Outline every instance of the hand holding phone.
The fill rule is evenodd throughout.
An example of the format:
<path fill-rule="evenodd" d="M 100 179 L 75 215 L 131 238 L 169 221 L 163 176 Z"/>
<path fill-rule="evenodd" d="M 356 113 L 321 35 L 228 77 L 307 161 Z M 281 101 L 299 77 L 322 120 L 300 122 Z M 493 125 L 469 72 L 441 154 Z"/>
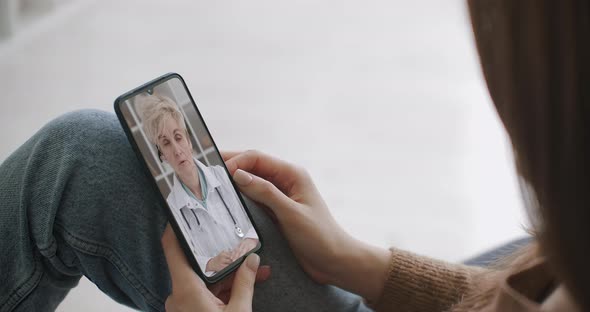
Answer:
<path fill-rule="evenodd" d="M 371 246 L 352 237 L 336 222 L 308 173 L 304 170 L 289 163 L 256 151 L 248 151 L 241 153 L 223 153 L 227 167 L 242 192 L 251 199 L 266 206 L 277 221 L 299 263 L 312 279 L 319 283 L 332 284 L 361 295 L 368 300 L 375 302 L 381 294 L 389 266 L 390 254 L 388 250 Z"/>
<path fill-rule="evenodd" d="M 255 282 L 266 280 L 270 274 L 270 268 L 266 266 L 259 266 L 259 257 L 255 254 L 251 254 L 241 266 L 232 278 L 223 281 L 209 288 L 202 281 L 195 273 L 189 264 L 170 226 L 167 226 L 162 238 L 162 245 L 170 272 L 172 284 L 172 292 L 166 301 L 166 311 L 178 312 L 185 311 L 251 311 L 252 305 L 253 286 Z"/>

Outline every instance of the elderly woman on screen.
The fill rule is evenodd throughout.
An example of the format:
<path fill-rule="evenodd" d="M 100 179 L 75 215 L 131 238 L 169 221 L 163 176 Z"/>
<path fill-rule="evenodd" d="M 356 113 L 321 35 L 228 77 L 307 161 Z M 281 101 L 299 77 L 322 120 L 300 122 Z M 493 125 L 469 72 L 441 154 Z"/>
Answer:
<path fill-rule="evenodd" d="M 206 166 L 194 157 L 192 145 L 184 119 L 175 102 L 165 96 L 157 95 L 145 95 L 136 102 L 136 108 L 140 113 L 144 129 L 149 141 L 157 147 L 161 161 L 169 164 L 174 169 L 173 186 L 167 198 L 167 202 L 177 223 L 182 230 L 196 257 L 198 264 L 206 275 L 211 276 L 256 247 L 258 243 L 258 237 L 250 221 L 239 200 L 225 169 L 221 166 Z"/>

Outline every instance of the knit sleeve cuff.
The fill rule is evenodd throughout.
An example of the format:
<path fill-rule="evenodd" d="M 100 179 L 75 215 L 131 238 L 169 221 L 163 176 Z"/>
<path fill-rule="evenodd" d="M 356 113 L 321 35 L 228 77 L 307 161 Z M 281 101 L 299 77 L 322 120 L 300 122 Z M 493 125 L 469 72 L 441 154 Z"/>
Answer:
<path fill-rule="evenodd" d="M 380 298 L 374 305 L 377 311 L 444 311 L 449 309 L 453 304 L 457 303 L 468 290 L 472 279 L 472 275 L 477 269 L 461 265 L 454 264 L 421 256 L 402 250 L 391 248 L 391 258 L 386 282 Z"/>

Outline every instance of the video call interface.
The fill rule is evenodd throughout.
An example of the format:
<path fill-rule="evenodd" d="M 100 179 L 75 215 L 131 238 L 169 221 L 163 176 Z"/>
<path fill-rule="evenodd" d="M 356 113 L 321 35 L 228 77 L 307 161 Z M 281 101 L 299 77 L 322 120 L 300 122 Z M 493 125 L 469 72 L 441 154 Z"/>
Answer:
<path fill-rule="evenodd" d="M 130 98 L 121 104 L 121 111 L 130 129 L 138 147 L 171 211 L 172 215 L 186 240 L 199 267 L 206 276 L 213 276 L 258 247 L 259 238 L 225 169 L 222 159 L 213 142 L 182 81 L 178 78 L 173 77 L 147 90 Z"/>

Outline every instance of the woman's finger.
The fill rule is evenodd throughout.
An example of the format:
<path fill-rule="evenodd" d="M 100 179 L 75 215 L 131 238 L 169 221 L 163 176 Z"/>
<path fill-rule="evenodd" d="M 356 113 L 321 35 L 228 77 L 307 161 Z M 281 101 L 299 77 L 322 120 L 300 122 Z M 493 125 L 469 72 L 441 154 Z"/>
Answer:
<path fill-rule="evenodd" d="M 252 173 L 269 181 L 276 185 L 280 189 L 284 191 L 289 190 L 295 181 L 301 176 L 301 172 L 293 165 L 287 162 L 255 150 L 249 150 L 233 157 L 226 162 L 226 165 L 231 175 L 232 175 L 239 169 Z"/>
<path fill-rule="evenodd" d="M 183 285 L 189 282 L 193 282 L 192 279 L 196 277 L 198 279 L 192 268 L 189 264 L 169 223 L 166 227 L 161 240 L 163 249 L 170 273 L 173 289 L 175 284 Z"/>
<path fill-rule="evenodd" d="M 239 154 L 244 153 L 241 151 L 220 151 L 220 153 L 222 157 L 223 161 L 226 161 L 230 159 Z"/>
<path fill-rule="evenodd" d="M 233 176 L 234 180 L 239 186 L 240 190 L 247 196 L 255 201 L 263 204 L 268 207 L 280 218 L 282 212 L 283 214 L 285 209 L 293 209 L 295 202 L 281 191 L 274 185 L 270 182 L 255 175 L 247 172 L 241 169 L 235 171 Z"/>
<path fill-rule="evenodd" d="M 235 274 L 235 272 L 222 281 L 213 285 L 209 287 L 210 291 L 219 298 L 225 303 L 227 303 L 229 299 L 229 295 L 227 298 L 223 298 L 223 293 L 229 293 L 229 291 L 232 287 L 233 282 Z M 256 283 L 260 283 L 264 282 L 270 278 L 272 271 L 270 265 L 261 265 L 258 269 L 255 280 Z"/>
<path fill-rule="evenodd" d="M 189 264 L 182 249 L 179 244 L 173 231 L 168 223 L 161 240 L 163 249 L 166 259 L 171 278 L 172 292 L 175 298 L 181 298 L 180 300 L 190 297 L 198 302 L 209 302 L 212 295 L 206 287 L 203 281 L 198 277 Z"/>
<path fill-rule="evenodd" d="M 236 311 L 251 311 L 252 307 L 252 300 L 257 273 L 260 261 L 260 257 L 256 254 L 250 254 L 237 271 L 235 275 L 232 287 L 231 296 L 228 306 L 229 310 Z"/>

